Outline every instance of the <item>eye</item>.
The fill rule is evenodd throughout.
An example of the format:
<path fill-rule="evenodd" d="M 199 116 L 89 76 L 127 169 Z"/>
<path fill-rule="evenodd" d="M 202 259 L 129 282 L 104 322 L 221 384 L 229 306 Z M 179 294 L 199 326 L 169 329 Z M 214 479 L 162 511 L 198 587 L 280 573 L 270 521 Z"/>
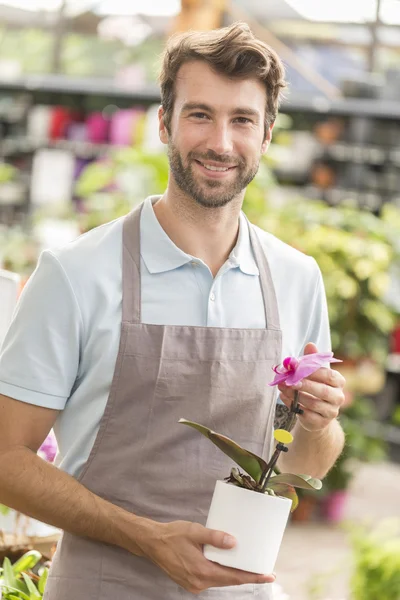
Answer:
<path fill-rule="evenodd" d="M 193 113 L 189 116 L 202 120 L 209 118 L 207 117 L 209 116 L 205 113 L 201 112 L 195 112 L 197 113 Z"/>
<path fill-rule="evenodd" d="M 240 123 L 241 124 L 248 124 L 253 122 L 249 119 L 245 117 L 237 117 L 235 120 L 235 121 Z"/>

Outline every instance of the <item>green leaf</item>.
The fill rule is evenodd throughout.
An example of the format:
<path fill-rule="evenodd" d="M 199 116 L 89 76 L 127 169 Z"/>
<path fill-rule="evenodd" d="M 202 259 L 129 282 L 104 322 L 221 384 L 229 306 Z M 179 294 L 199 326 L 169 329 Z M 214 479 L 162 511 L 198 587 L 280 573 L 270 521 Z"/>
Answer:
<path fill-rule="evenodd" d="M 8 507 L 4 505 L 0 504 L 0 514 L 4 516 L 8 514 L 9 513 L 11 509 Z"/>
<path fill-rule="evenodd" d="M 102 161 L 103 162 L 89 164 L 82 172 L 76 186 L 76 194 L 82 197 L 88 197 L 97 192 L 102 190 L 110 185 L 114 181 L 115 170 L 114 166 Z"/>
<path fill-rule="evenodd" d="M 298 496 L 294 487 L 283 483 L 274 483 L 274 482 L 272 477 L 268 483 L 268 488 L 273 490 L 277 496 L 286 497 L 292 501 L 291 513 L 298 507 L 299 502 Z"/>
<path fill-rule="evenodd" d="M 33 568 L 41 560 L 42 556 L 39 551 L 33 550 L 26 553 L 17 561 L 13 565 L 13 570 L 15 575 L 17 575 L 23 571 L 27 571 Z"/>
<path fill-rule="evenodd" d="M 320 490 L 322 487 L 322 483 L 320 480 L 307 475 L 298 475 L 287 473 L 282 473 L 282 474 L 271 477 L 268 488 L 273 481 L 274 484 L 281 483 L 291 485 L 291 486 L 308 490 Z"/>
<path fill-rule="evenodd" d="M 200 424 L 183 419 L 179 419 L 179 423 L 191 426 L 213 442 L 219 449 L 232 459 L 258 483 L 264 470 L 267 468 L 267 464 L 262 458 L 243 448 L 229 438 L 221 434 L 219 434 Z"/>
<path fill-rule="evenodd" d="M 33 600 L 27 594 L 20 590 L 12 586 L 4 586 L 3 589 L 3 596 L 4 600 L 11 600 L 11 598 L 13 598 L 19 600 Z M 17 592 L 18 596 L 13 595 L 15 594 L 10 593 L 10 591 Z"/>
<path fill-rule="evenodd" d="M 8 587 L 11 587 L 16 588 L 17 586 L 17 581 L 13 571 L 11 563 L 8 557 L 5 557 L 3 563 L 3 569 L 4 585 Z"/>
<path fill-rule="evenodd" d="M 22 575 L 29 592 L 31 600 L 39 600 L 41 599 L 41 595 L 33 582 L 27 574 L 23 572 Z"/>
<path fill-rule="evenodd" d="M 50 570 L 46 567 L 43 571 L 41 575 L 40 579 L 38 583 L 38 588 L 40 593 L 43 594 L 44 594 L 45 587 L 47 582 L 49 571 Z"/>

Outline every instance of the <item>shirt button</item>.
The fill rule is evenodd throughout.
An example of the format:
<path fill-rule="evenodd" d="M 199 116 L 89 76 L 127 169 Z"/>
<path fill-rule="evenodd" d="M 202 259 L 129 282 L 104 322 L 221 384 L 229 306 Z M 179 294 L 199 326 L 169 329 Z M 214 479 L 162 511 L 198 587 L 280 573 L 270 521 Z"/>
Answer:
<path fill-rule="evenodd" d="M 215 294 L 213 293 L 210 294 L 210 299 L 211 301 L 215 301 Z"/>

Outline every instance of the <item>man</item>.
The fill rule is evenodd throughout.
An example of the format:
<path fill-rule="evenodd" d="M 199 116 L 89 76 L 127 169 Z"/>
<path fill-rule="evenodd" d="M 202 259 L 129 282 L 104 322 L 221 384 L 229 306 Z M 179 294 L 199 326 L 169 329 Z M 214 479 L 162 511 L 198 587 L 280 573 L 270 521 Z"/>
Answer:
<path fill-rule="evenodd" d="M 203 598 L 270 598 L 273 574 L 257 575 L 227 568 L 206 560 L 201 552 L 204 543 L 231 549 L 236 540 L 204 527 L 215 480 L 228 474 L 231 461 L 195 432 L 176 423 L 180 417 L 198 421 L 228 435 L 252 451 L 270 456 L 276 401 L 271 368 L 289 354 L 329 350 L 329 330 L 323 284 L 316 262 L 248 223 L 241 210 L 245 189 L 257 172 L 261 155 L 268 149 L 284 74 L 279 58 L 242 23 L 207 33 L 187 33 L 168 42 L 161 73 L 162 106 L 159 111 L 159 137 L 168 147 L 171 175 L 164 195 L 149 199 L 130 215 L 87 233 L 61 250 L 43 253 L 36 271 L 26 287 L 4 345 L 0 365 L 0 502 L 65 530 L 54 559 L 45 599 L 181 599 L 201 592 Z M 343 446 L 343 434 L 336 418 L 343 399 L 343 379 L 337 372 L 322 368 L 303 382 L 300 398 L 304 413 L 295 427 L 295 441 L 280 468 L 323 476 L 334 463 Z M 58 469 L 42 461 L 34 454 L 53 425 L 59 445 Z M 293 390 L 281 388 L 282 406 L 289 407 Z"/>

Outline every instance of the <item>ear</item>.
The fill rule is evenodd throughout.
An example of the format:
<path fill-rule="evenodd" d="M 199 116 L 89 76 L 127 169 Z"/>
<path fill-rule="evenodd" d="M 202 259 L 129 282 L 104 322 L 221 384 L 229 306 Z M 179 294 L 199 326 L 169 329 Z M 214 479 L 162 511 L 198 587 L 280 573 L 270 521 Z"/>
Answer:
<path fill-rule="evenodd" d="M 159 128 L 159 136 L 162 143 L 167 144 L 168 142 L 168 133 L 164 120 L 164 111 L 162 106 L 160 106 L 158 110 Z"/>
<path fill-rule="evenodd" d="M 262 154 L 266 153 L 270 144 L 272 137 L 272 131 L 275 123 L 272 123 L 268 129 L 267 130 L 266 136 L 263 142 L 261 149 Z"/>

